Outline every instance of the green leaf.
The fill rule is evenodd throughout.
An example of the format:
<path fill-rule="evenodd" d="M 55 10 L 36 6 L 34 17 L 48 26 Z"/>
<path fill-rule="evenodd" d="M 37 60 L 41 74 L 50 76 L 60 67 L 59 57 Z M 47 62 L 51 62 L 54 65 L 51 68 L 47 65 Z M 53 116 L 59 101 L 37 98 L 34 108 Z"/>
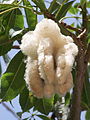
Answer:
<path fill-rule="evenodd" d="M 44 0 L 32 0 L 37 6 L 38 7 L 40 8 L 41 12 L 45 12 L 46 11 L 46 7 L 44 3 Z"/>
<path fill-rule="evenodd" d="M 15 12 L 16 10 L 15 17 L 15 21 L 14 28 L 18 28 L 18 30 L 21 29 L 25 28 L 24 27 L 24 18 L 21 11 L 19 10 L 21 9 L 16 9 Z"/>
<path fill-rule="evenodd" d="M 88 33 L 87 38 L 87 43 L 90 43 L 90 33 Z"/>
<path fill-rule="evenodd" d="M 46 98 L 40 99 L 34 98 L 33 105 L 34 103 L 35 110 L 39 110 L 38 111 L 47 115 L 49 114 L 50 111 L 51 113 L 54 101 L 54 97 L 51 98 Z"/>
<path fill-rule="evenodd" d="M 26 87 L 25 87 L 21 93 L 19 98 L 19 102 L 23 112 L 25 112 L 29 110 L 29 109 L 33 107 L 33 95 L 31 94 L 29 94 L 29 92 Z"/>
<path fill-rule="evenodd" d="M 32 11 L 25 8 L 26 18 L 28 26 L 30 30 L 34 30 L 37 22 L 37 15 L 35 15 Z M 31 5 L 29 1 L 27 0 L 23 0 L 24 5 L 29 6 L 27 7 L 31 7 Z"/>
<path fill-rule="evenodd" d="M 6 64 L 8 64 L 10 60 L 10 58 L 8 54 L 4 54 L 6 55 L 3 55 L 3 59 Z"/>
<path fill-rule="evenodd" d="M 13 8 L 15 6 L 12 4 L 4 4 L 0 3 L 0 12 L 1 12 L 8 9 Z"/>
<path fill-rule="evenodd" d="M 87 0 L 80 0 L 81 7 L 85 2 L 86 4 Z"/>
<path fill-rule="evenodd" d="M 69 1 L 70 0 L 57 0 L 57 3 L 58 1 L 61 5 L 64 1 L 65 3 Z"/>
<path fill-rule="evenodd" d="M 0 92 L 1 96 L 2 101 L 9 101 L 16 97 L 23 89 L 25 86 L 24 75 L 25 65 L 23 61 L 24 57 L 24 55 L 20 52 L 18 52 L 15 56 L 10 62 L 7 69 L 5 74 L 3 74 L 0 80 L 1 84 L 1 92 L 2 90 L 1 94 Z"/>
<path fill-rule="evenodd" d="M 71 97 L 69 92 L 68 92 L 65 97 L 65 105 L 69 105 L 70 103 L 70 99 Z"/>
<path fill-rule="evenodd" d="M 89 0 L 86 4 L 87 8 L 90 8 L 90 2 Z"/>
<path fill-rule="evenodd" d="M 77 2 L 74 4 L 74 8 L 78 8 L 80 5 L 81 4 Z"/>
<path fill-rule="evenodd" d="M 89 38 L 88 43 L 90 43 L 90 39 Z"/>
<path fill-rule="evenodd" d="M 8 15 L 9 16 L 4 16 L 4 18 L 2 18 L 7 20 L 4 22 L 8 22 L 4 24 L 6 25 L 6 34 L 9 34 L 9 30 L 14 27 L 15 22 L 15 18 L 16 16 L 15 17 L 16 10 L 11 11 Z M 7 17 L 8 18 L 6 18 L 6 17 Z M 12 22 L 12 23 L 11 24 L 11 22 Z"/>
<path fill-rule="evenodd" d="M 55 9 L 54 5 L 55 6 L 57 3 L 56 1 L 58 0 L 53 0 L 51 3 L 49 8 L 48 9 L 48 10 L 51 14 Z"/>
<path fill-rule="evenodd" d="M 0 11 L 0 16 L 4 15 L 14 10 L 20 8 L 17 6 L 11 6 L 13 7 L 8 7 L 4 8 L 4 6 Z M 1 4 L 0 3 L 0 5 L 1 5 Z M 7 3 L 7 5 L 8 5 L 8 4 Z"/>
<path fill-rule="evenodd" d="M 10 11 L 9 11 L 3 15 L 1 15 L 0 22 L 1 22 L 0 29 L 1 33 L 0 34 L 2 33 L 3 35 L 3 33 L 8 36 L 9 36 L 9 30 L 12 28 L 16 27 L 23 28 L 24 27 L 24 23 L 23 18 L 21 11 L 17 8 L 17 9 Z"/>
<path fill-rule="evenodd" d="M 69 10 L 70 13 L 75 15 L 76 14 L 77 14 L 79 10 L 77 8 L 73 7 L 72 6 Z"/>
<path fill-rule="evenodd" d="M 20 32 L 15 31 L 17 32 L 13 34 L 16 35 L 9 39 L 8 38 L 4 40 L 5 36 L 2 40 L 0 46 L 0 55 L 4 55 L 5 54 L 9 51 L 10 51 L 12 47 L 12 43 L 16 40 L 20 41 L 19 42 L 19 44 L 21 40 L 23 35 L 27 32 L 28 32 L 28 29 L 25 29 Z M 3 36 L 4 36 L 4 35 L 3 34 Z"/>
<path fill-rule="evenodd" d="M 13 79 L 14 74 L 12 73 L 7 73 L 3 75 L 2 75 L 1 79 L 0 77 L 1 89 L 0 98 L 2 99 L 6 97 L 6 93 L 8 89 L 9 89 L 9 90 L 8 94 L 11 94 L 9 92 L 13 92 L 13 89 L 11 87 L 9 88 L 10 85 L 9 82 L 12 78 Z M 9 95 L 8 99 L 9 97 L 12 98 L 12 93 L 11 96 Z"/>
<path fill-rule="evenodd" d="M 4 34 L 0 35 L 0 47 L 1 45 L 2 44 L 6 42 L 9 41 L 9 36 Z"/>
<path fill-rule="evenodd" d="M 21 13 L 19 9 L 15 10 L 11 10 L 13 11 L 7 13 L 7 14 L 2 15 L 1 19 L 0 20 L 1 23 L 0 28 L 0 55 L 4 55 L 5 54 L 10 50 L 11 50 L 13 41 L 10 40 L 9 31 L 11 28 L 18 27 L 20 28 L 21 26 L 21 28 L 24 27 L 24 23 L 22 17 L 18 14 L 22 14 Z"/>
<path fill-rule="evenodd" d="M 16 14 L 15 16 L 16 10 L 11 10 L 13 11 L 10 11 L 7 13 L 1 16 L 1 21 L 3 28 L 4 28 L 2 32 L 6 34 L 4 35 L 8 35 L 9 37 L 9 30 L 14 27 L 15 21 Z M 12 21 L 12 25 L 11 23 Z"/>
<path fill-rule="evenodd" d="M 86 120 L 90 120 L 90 110 L 87 111 L 85 116 Z"/>
<path fill-rule="evenodd" d="M 5 54 L 9 51 L 11 50 L 12 46 L 12 44 L 9 40 L 9 39 L 8 35 L 4 34 L 0 35 L 0 56 Z"/>
<path fill-rule="evenodd" d="M 43 115 L 37 115 L 38 117 L 44 120 L 52 120 L 47 117 Z"/>
<path fill-rule="evenodd" d="M 59 25 L 60 29 L 61 29 L 61 33 L 67 36 L 68 36 L 68 31 L 61 25 Z"/>
<path fill-rule="evenodd" d="M 55 17 L 56 17 L 57 20 L 59 20 L 66 15 L 66 14 L 70 8 L 74 1 L 69 1 L 71 2 L 68 2 L 64 4 L 61 5 Z"/>
<path fill-rule="evenodd" d="M 15 22 L 14 27 L 18 27 L 19 29 L 23 29 L 24 27 L 24 23 L 23 16 L 21 15 L 16 15 L 16 19 Z"/>
<path fill-rule="evenodd" d="M 44 1 L 45 0 L 37 0 L 40 6 L 41 9 L 43 6 L 44 11 L 46 8 Z"/>
<path fill-rule="evenodd" d="M 90 14 L 88 17 L 89 21 L 87 21 L 87 26 L 88 24 L 87 28 L 88 30 L 88 34 L 90 34 Z"/>
<path fill-rule="evenodd" d="M 82 96 L 82 103 L 88 106 L 89 109 L 90 107 L 90 100 L 89 102 L 90 98 L 90 87 L 89 74 L 87 70 L 86 78 L 84 84 Z"/>
<path fill-rule="evenodd" d="M 58 101 L 62 101 L 62 98 L 57 94 L 55 94 L 54 97 L 54 104 L 58 103 L 56 102 Z"/>
<path fill-rule="evenodd" d="M 12 34 L 14 34 L 12 38 L 10 40 L 11 42 L 16 40 L 20 42 L 21 44 L 20 40 L 21 41 L 23 35 L 29 31 L 29 29 L 27 28 L 24 29 L 19 31 L 16 31 Z"/>
<path fill-rule="evenodd" d="M 1 60 L 0 63 L 0 77 L 2 72 Z"/>
<path fill-rule="evenodd" d="M 56 1 L 58 0 L 53 0 L 51 3 L 49 8 L 48 9 L 49 12 L 55 15 L 60 7 L 61 5 Z"/>
<path fill-rule="evenodd" d="M 10 51 L 12 47 L 12 43 L 5 43 L 7 44 L 0 45 L 0 56 L 4 55 L 5 54 L 9 51 Z"/>

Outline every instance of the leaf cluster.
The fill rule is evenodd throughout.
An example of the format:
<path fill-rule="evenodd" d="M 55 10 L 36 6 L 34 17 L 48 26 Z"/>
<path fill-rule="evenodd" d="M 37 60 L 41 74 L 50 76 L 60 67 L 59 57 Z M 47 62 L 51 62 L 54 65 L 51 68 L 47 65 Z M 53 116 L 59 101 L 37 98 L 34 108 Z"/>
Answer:
<path fill-rule="evenodd" d="M 0 5 L 0 56 L 1 56 L 2 56 L 5 63 L 8 63 L 6 70 L 4 74 L 2 74 L 3 65 L 0 63 L 0 90 L 1 88 L 0 97 L 1 102 L 7 101 L 11 101 L 16 97 L 19 95 L 19 102 L 22 109 L 22 111 L 20 115 L 19 113 L 20 118 L 24 112 L 28 112 L 32 107 L 34 111 L 38 110 L 43 115 L 39 114 L 34 114 L 37 116 L 43 119 L 44 120 L 48 120 L 52 119 L 46 116 L 51 112 L 53 113 L 55 111 L 54 107 L 57 102 L 57 101 L 61 102 L 61 97 L 57 95 L 56 95 L 49 99 L 44 98 L 42 99 L 38 99 L 33 96 L 32 93 L 27 90 L 24 79 L 25 66 L 24 59 L 25 61 L 25 57 L 20 51 L 10 60 L 7 53 L 9 52 L 9 54 L 14 47 L 15 49 L 14 43 L 17 42 L 17 45 L 20 45 L 22 37 L 26 32 L 30 30 L 34 30 L 36 25 L 38 21 L 38 16 L 43 15 L 43 17 L 47 17 L 46 14 L 52 14 L 56 20 L 57 21 L 64 21 L 69 22 L 69 23 L 71 27 L 75 27 L 78 29 L 82 28 L 82 14 L 84 17 L 84 12 L 87 12 L 87 17 L 86 22 L 84 27 L 86 27 L 87 31 L 87 39 L 84 44 L 88 45 L 90 42 L 90 14 L 88 9 L 90 9 L 90 1 L 86 0 L 80 0 L 80 2 L 76 2 L 75 0 L 53 0 L 52 2 L 41 0 L 23 0 L 17 1 L 19 0 L 13 0 L 15 1 L 9 4 L 7 2 L 3 1 Z M 83 89 L 81 107 L 82 105 L 82 111 L 85 110 L 87 111 L 86 116 L 86 120 L 90 119 L 90 91 L 90 63 L 89 63 L 84 83 L 84 87 Z M 71 98 L 71 94 L 69 92 L 65 97 L 65 105 L 70 105 Z M 74 81 L 75 80 L 76 72 L 76 66 L 74 66 L 74 68 L 72 72 L 73 76 Z M 69 31 L 78 35 L 78 32 L 74 31 L 75 30 L 68 29 Z M 63 27 L 62 30 L 65 35 L 65 31 Z M 0 57 L 0 62 L 1 61 L 1 57 Z M 83 13 L 81 12 L 83 9 Z"/>

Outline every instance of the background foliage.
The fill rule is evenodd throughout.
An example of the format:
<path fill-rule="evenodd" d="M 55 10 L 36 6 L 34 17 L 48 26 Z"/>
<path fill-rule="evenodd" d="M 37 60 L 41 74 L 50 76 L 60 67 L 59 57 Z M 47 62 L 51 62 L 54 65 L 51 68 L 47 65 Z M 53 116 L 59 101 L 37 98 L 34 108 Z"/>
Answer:
<path fill-rule="evenodd" d="M 19 49 L 19 46 L 21 42 L 22 37 L 26 32 L 30 30 L 34 30 L 40 16 L 47 17 L 53 19 L 58 22 L 62 20 L 63 26 L 64 24 L 63 22 L 67 22 L 70 26 L 66 25 L 66 30 L 65 27 L 61 26 L 61 30 L 65 35 L 69 35 L 69 33 L 70 32 L 78 36 L 81 29 L 83 30 L 85 27 L 87 31 L 87 37 L 85 42 L 84 40 L 84 46 L 88 46 L 90 42 L 90 11 L 89 13 L 90 7 L 90 1 L 88 0 L 82 0 L 78 1 L 74 0 L 52 0 L 54 1 L 46 0 L 48 1 L 40 0 L 13 0 L 12 2 L 8 0 L 7 1 L 3 0 L 0 4 L 0 55 L 3 59 L 8 68 L 6 70 L 3 74 L 2 71 L 3 67 L 1 63 L 0 64 L 0 86 L 1 90 L 0 95 L 0 103 L 10 101 L 10 104 L 13 99 L 19 95 L 19 103 L 22 109 L 22 112 L 18 113 L 17 114 L 19 119 L 21 118 L 24 120 L 28 120 L 33 118 L 34 116 L 38 116 L 38 117 L 43 119 L 44 120 L 49 120 L 54 119 L 53 117 L 59 118 L 63 116 L 60 114 L 60 110 L 63 111 L 60 107 L 63 103 L 62 104 L 62 99 L 60 96 L 56 95 L 49 99 L 44 98 L 42 99 L 38 99 L 33 96 L 32 93 L 27 90 L 24 79 L 25 63 L 24 64 L 25 56 L 19 51 L 11 60 L 7 53 L 14 49 Z M 82 111 L 85 110 L 86 112 L 86 120 L 90 120 L 90 63 L 88 62 L 87 70 L 85 74 L 85 78 L 84 85 L 82 93 L 82 97 L 81 101 Z M 71 105 L 71 96 L 73 95 L 68 92 L 66 96 L 65 97 L 64 106 L 67 106 L 66 107 Z M 32 115 L 31 117 L 25 119 L 21 117 L 24 112 L 28 112 L 32 107 L 33 109 Z M 74 80 L 75 82 L 76 73 L 76 69 L 74 66 L 72 72 Z M 50 119 L 48 116 L 49 113 L 52 113 L 52 117 Z M 58 109 L 57 102 L 58 101 L 60 102 L 59 107 Z M 86 15 L 87 13 L 87 17 L 86 19 Z M 69 31 L 68 33 L 67 30 Z"/>

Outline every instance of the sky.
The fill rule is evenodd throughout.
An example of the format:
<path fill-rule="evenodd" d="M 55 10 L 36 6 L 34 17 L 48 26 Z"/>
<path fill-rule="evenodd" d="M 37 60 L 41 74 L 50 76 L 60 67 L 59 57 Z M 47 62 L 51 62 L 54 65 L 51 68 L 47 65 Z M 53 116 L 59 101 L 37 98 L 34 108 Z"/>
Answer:
<path fill-rule="evenodd" d="M 1 103 L 0 106 L 0 120 L 19 120 L 16 118 L 8 111 L 6 109 Z M 12 100 L 12 101 L 14 108 L 13 108 L 8 101 L 7 104 L 5 101 L 5 105 L 6 103 L 13 111 L 17 112 L 21 112 L 21 110 L 18 100 L 19 97 L 16 97 L 16 98 Z M 10 50 L 12 51 L 8 53 L 10 57 L 10 58 L 14 58 L 13 57 L 17 52 L 17 50 Z M 81 120 L 85 120 L 85 112 L 86 111 L 82 112 L 81 116 Z M 3 69 L 3 73 L 5 70 L 6 66 L 2 60 Z M 22 116 L 26 117 L 30 115 L 31 114 L 26 113 Z M 42 21 L 40 20 L 44 17 L 40 16 L 38 17 L 38 21 Z M 67 20 L 69 21 L 65 21 L 69 23 L 70 22 L 72 21 L 70 20 L 71 21 Z M 36 118 L 36 120 L 41 120 L 37 118 Z M 0 56 L 1 61 L 2 59 Z M 0 0 L 1 3 L 2 0 Z M 12 1 L 14 0 L 10 0 Z M 50 0 L 50 1 L 51 1 L 52 0 Z M 48 6 L 48 5 L 47 4 L 47 6 Z M 68 13 L 68 15 L 69 15 L 69 14 Z M 25 22 L 25 24 L 26 24 L 26 23 Z"/>

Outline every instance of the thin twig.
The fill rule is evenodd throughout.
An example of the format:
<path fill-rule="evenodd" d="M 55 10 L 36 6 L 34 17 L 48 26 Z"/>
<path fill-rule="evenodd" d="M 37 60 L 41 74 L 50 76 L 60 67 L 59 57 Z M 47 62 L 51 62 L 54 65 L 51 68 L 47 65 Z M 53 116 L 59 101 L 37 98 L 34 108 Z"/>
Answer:
<path fill-rule="evenodd" d="M 85 31 L 83 31 L 79 34 L 77 38 L 82 39 L 85 35 L 86 37 L 86 29 L 83 30 Z"/>
<path fill-rule="evenodd" d="M 11 47 L 13 48 L 11 49 L 19 49 L 21 48 L 17 45 L 15 45 Z"/>
<path fill-rule="evenodd" d="M 14 7 L 1 12 L 0 11 L 0 15 L 4 14 L 11 11 L 19 8 L 18 6 L 16 7 Z"/>

